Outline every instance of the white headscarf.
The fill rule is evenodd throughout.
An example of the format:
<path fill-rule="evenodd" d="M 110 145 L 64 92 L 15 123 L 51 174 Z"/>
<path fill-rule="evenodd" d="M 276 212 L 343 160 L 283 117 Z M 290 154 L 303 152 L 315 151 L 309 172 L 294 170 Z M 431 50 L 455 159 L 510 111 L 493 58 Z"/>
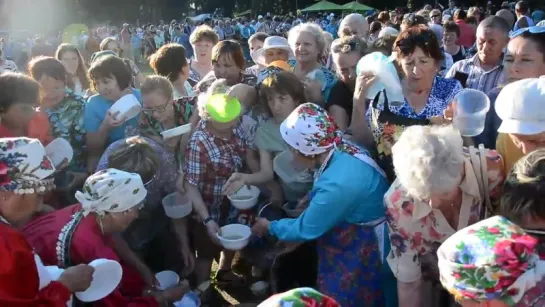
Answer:
<path fill-rule="evenodd" d="M 107 169 L 98 172 L 89 177 L 86 181 L 83 188 L 83 192 L 77 191 L 75 196 L 82 205 L 84 216 L 92 212 L 102 215 L 106 212 L 124 212 L 142 203 L 147 195 L 147 192 L 141 178 L 138 174 L 130 173 L 114 169 Z"/>

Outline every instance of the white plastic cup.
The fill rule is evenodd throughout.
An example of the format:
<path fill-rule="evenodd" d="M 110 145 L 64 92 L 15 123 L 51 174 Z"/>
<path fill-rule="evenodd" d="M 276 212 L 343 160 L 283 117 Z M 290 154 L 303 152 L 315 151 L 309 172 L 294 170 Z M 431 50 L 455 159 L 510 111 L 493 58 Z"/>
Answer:
<path fill-rule="evenodd" d="M 174 287 L 178 284 L 180 279 L 179 278 L 178 274 L 172 271 L 164 271 L 157 273 L 155 276 L 157 280 L 159 283 L 158 289 L 161 290 L 165 290 Z"/>
<path fill-rule="evenodd" d="M 472 89 L 464 89 L 457 94 L 454 98 L 453 101 L 454 110 L 453 121 L 454 126 L 459 130 L 461 135 L 465 137 L 472 137 L 481 134 L 484 130 L 487 112 L 489 111 L 490 105 L 490 101 L 487 95 L 480 91 Z"/>

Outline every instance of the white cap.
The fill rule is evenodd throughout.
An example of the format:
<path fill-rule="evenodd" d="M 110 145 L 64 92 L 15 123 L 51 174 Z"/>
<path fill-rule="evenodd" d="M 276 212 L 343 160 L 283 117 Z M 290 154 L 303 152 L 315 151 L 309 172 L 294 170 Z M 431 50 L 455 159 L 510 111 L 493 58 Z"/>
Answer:
<path fill-rule="evenodd" d="M 288 55 L 288 59 L 294 58 L 293 52 L 288 43 L 287 39 L 283 37 L 279 36 L 268 36 L 265 40 L 262 48 L 257 50 L 253 54 L 253 59 L 255 63 L 261 65 L 266 66 L 265 59 L 264 55 L 266 50 L 273 49 L 281 49 L 286 51 Z"/>
<path fill-rule="evenodd" d="M 378 35 L 378 38 L 386 38 L 395 37 L 395 38 L 399 35 L 399 31 L 396 29 L 392 27 L 385 27 L 383 28 L 382 28 Z"/>
<path fill-rule="evenodd" d="M 258 19 L 262 19 L 264 17 L 262 15 L 258 15 Z"/>
<path fill-rule="evenodd" d="M 529 135 L 538 134 L 545 131 L 545 109 L 544 105 L 545 99 L 545 77 L 538 78 L 524 79 L 509 84 L 502 89 L 495 102 L 495 110 L 502 122 L 497 132 L 503 133 Z"/>

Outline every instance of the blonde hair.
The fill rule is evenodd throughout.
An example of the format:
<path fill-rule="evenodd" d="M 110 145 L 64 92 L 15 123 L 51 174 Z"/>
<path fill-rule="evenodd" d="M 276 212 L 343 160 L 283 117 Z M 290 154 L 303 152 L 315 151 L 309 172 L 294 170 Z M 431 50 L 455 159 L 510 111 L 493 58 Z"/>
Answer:
<path fill-rule="evenodd" d="M 451 126 L 411 126 L 406 129 L 392 148 L 393 163 L 398 180 L 411 196 L 422 200 L 429 199 L 432 194 L 449 192 L 459 184 L 461 176 L 464 159 L 462 138 L 458 130 Z"/>
<path fill-rule="evenodd" d="M 503 193 L 500 202 L 500 213 L 515 223 L 520 224 L 527 222 L 527 217 L 538 219 L 545 219 L 545 207 L 542 203 L 545 196 L 545 149 L 537 149 L 518 160 L 504 182 Z"/>
<path fill-rule="evenodd" d="M 136 135 L 135 137 L 127 138 L 124 143 L 113 151 L 108 158 L 108 167 L 139 174 L 145 184 L 154 178 L 160 166 L 160 157 L 153 147 L 150 146 L 146 139 Z"/>
<path fill-rule="evenodd" d="M 157 75 L 149 75 L 144 81 L 141 86 L 141 94 L 146 95 L 155 92 L 157 92 L 163 95 L 169 99 L 173 99 L 173 92 L 174 90 L 172 85 L 169 80 L 165 77 Z"/>
<path fill-rule="evenodd" d="M 190 43 L 193 45 L 201 41 L 206 40 L 212 42 L 214 45 L 218 43 L 219 39 L 218 34 L 210 27 L 206 25 L 201 25 L 196 28 L 191 34 L 189 40 L 190 38 Z"/>

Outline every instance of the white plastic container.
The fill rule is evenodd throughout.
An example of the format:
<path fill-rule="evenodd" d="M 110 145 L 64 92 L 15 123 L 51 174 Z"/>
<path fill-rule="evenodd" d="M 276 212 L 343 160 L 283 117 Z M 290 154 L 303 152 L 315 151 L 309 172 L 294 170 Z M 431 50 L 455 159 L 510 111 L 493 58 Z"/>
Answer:
<path fill-rule="evenodd" d="M 187 133 L 191 131 L 191 124 L 186 124 L 181 126 L 180 126 L 161 132 L 162 137 L 165 139 L 171 138 Z"/>
<path fill-rule="evenodd" d="M 157 280 L 159 283 L 158 289 L 161 290 L 165 290 L 174 287 L 178 284 L 180 279 L 178 274 L 172 271 L 163 271 L 156 274 L 155 276 Z"/>
<path fill-rule="evenodd" d="M 116 117 L 117 120 L 123 118 L 127 121 L 137 116 L 141 112 L 142 107 L 135 95 L 131 94 L 127 94 L 122 97 L 114 103 L 110 109 L 111 112 L 114 113 L 119 112 Z"/>
<path fill-rule="evenodd" d="M 248 226 L 241 224 L 232 224 L 221 227 L 221 234 L 216 234 L 222 246 L 226 249 L 235 251 L 243 249 L 248 243 L 251 235 L 251 230 Z"/>
<path fill-rule="evenodd" d="M 260 281 L 253 283 L 250 288 L 250 289 L 255 296 L 259 297 L 268 295 L 269 285 L 270 284 L 265 281 Z"/>
<path fill-rule="evenodd" d="M 97 259 L 88 264 L 95 269 L 93 275 L 93 279 L 90 286 L 86 291 L 80 292 L 76 292 L 75 295 L 78 299 L 84 302 L 92 302 L 97 301 L 105 297 L 115 290 L 119 284 L 123 273 L 121 265 L 116 261 L 105 259 Z"/>
<path fill-rule="evenodd" d="M 490 101 L 487 95 L 480 91 L 472 89 L 463 89 L 453 99 L 454 112 L 453 121 L 453 125 L 459 130 L 461 135 L 465 137 L 472 137 L 481 134 L 484 130 L 486 115 L 490 107 Z"/>
<path fill-rule="evenodd" d="M 228 198 L 234 207 L 240 210 L 246 210 L 254 207 L 257 203 L 260 192 L 258 188 L 254 186 L 244 186 L 234 194 L 228 196 Z"/>
<path fill-rule="evenodd" d="M 181 194 L 178 192 L 174 192 L 164 197 L 162 201 L 163 207 L 167 216 L 171 218 L 176 219 L 182 218 L 189 215 L 192 211 L 192 203 L 186 196 Z"/>
<path fill-rule="evenodd" d="M 74 153 L 72 147 L 68 141 L 62 138 L 56 138 L 45 147 L 46 154 L 53 164 L 55 166 L 59 166 L 65 158 L 69 163 L 73 158 Z"/>

